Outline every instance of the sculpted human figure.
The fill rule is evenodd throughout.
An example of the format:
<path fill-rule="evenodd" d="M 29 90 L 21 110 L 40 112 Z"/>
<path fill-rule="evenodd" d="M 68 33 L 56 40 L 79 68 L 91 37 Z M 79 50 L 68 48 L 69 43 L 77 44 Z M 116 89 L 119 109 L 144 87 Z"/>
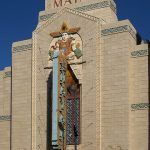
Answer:
<path fill-rule="evenodd" d="M 76 33 L 79 29 L 80 28 L 70 29 L 70 31 L 65 23 L 64 23 L 60 32 L 51 33 L 51 36 L 60 36 L 60 38 L 55 44 L 55 45 L 50 48 L 50 53 L 49 51 L 50 59 L 51 60 L 56 57 L 54 55 L 58 56 L 57 55 L 57 54 L 62 53 L 64 55 L 65 55 L 67 60 L 72 60 L 76 57 L 78 60 L 82 55 L 80 48 L 80 44 L 75 42 L 77 40 L 72 37 L 71 36 L 72 33 Z M 54 53 L 58 53 L 56 54 Z"/>
<path fill-rule="evenodd" d="M 68 33 L 62 33 L 62 39 L 58 41 L 60 50 L 61 51 L 63 55 L 65 55 L 67 59 L 74 59 L 75 54 L 74 54 L 73 49 L 72 45 L 73 47 L 73 42 L 75 39 L 69 36 Z"/>
<path fill-rule="evenodd" d="M 58 57 L 59 53 L 59 45 L 57 41 L 55 44 L 56 45 L 51 46 L 49 52 L 49 60 L 53 60 L 54 58 Z"/>

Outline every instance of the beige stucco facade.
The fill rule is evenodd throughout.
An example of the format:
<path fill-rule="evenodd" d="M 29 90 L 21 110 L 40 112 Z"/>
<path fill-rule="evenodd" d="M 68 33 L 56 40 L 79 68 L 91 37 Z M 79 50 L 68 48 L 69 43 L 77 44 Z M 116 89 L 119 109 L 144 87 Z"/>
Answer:
<path fill-rule="evenodd" d="M 32 44 L 32 40 L 24 40 L 24 41 L 13 43 L 12 50 L 12 112 L 11 116 L 12 114 L 11 139 L 11 144 L 12 149 L 25 149 L 31 149 L 31 56 Z"/>
<path fill-rule="evenodd" d="M 0 71 L 0 138 L 1 136 L 0 141 L 0 145 L 1 149 L 10 149 L 10 127 L 11 123 L 10 125 L 11 113 L 11 69 L 10 67 L 6 67 L 3 71 Z"/>
<path fill-rule="evenodd" d="M 141 40 L 137 34 L 137 32 L 129 20 L 118 21 L 116 13 L 116 3 L 112 0 L 100 0 L 68 1 L 46 0 L 46 9 L 39 13 L 39 22 L 36 29 L 33 32 L 31 39 L 13 43 L 12 50 L 12 77 L 5 78 L 5 72 L 11 68 L 7 68 L 3 71 L 0 71 L 0 116 L 12 116 L 8 119 L 0 119 L 0 140 L 0 149 L 5 150 L 19 150 L 46 150 L 50 149 L 51 141 L 51 124 L 49 117 L 52 107 L 52 103 L 49 94 L 49 89 L 52 89 L 51 78 L 54 63 L 48 60 L 48 55 L 50 44 L 53 39 L 50 35 L 51 32 L 59 31 L 64 21 L 70 27 L 80 27 L 78 34 L 82 40 L 82 59 L 77 62 L 70 63 L 70 65 L 81 85 L 82 90 L 80 100 L 80 137 L 81 141 L 77 148 L 79 150 L 149 150 L 149 141 L 148 143 L 149 135 L 149 43 Z M 67 145 L 67 150 L 74 150 L 74 145 Z M 57 4 L 62 2 L 62 6 Z"/>

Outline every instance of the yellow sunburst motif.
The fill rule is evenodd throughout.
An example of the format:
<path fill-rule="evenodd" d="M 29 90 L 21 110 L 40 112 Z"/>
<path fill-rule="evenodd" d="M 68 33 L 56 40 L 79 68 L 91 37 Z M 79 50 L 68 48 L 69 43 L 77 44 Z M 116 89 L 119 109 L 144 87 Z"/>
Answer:
<path fill-rule="evenodd" d="M 68 26 L 66 22 L 63 22 L 60 32 L 62 33 L 70 31 L 69 30 Z"/>
<path fill-rule="evenodd" d="M 61 37 L 62 35 L 62 33 L 74 34 L 79 33 L 77 32 L 81 29 L 79 28 L 81 27 L 69 28 L 66 22 L 63 22 L 63 23 L 60 30 L 55 32 L 50 33 L 50 37 L 51 36 L 54 38 Z"/>

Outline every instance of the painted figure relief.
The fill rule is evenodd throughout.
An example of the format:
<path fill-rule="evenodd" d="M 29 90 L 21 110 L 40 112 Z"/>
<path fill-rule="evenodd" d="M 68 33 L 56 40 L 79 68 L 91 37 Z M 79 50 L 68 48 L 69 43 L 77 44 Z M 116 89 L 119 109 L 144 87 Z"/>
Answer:
<path fill-rule="evenodd" d="M 51 43 L 50 45 L 49 56 L 49 60 L 54 60 L 52 59 L 56 57 L 61 53 L 65 56 L 68 61 L 70 60 L 79 59 L 82 55 L 81 49 L 82 45 L 82 43 L 81 39 L 77 33 L 80 29 L 81 28 L 73 28 L 69 29 L 66 23 L 63 23 L 63 24 L 60 31 L 58 32 L 54 32 L 50 34 L 54 39 Z"/>
<path fill-rule="evenodd" d="M 78 145 L 80 142 L 80 86 L 79 82 L 70 65 L 72 62 L 76 62 L 81 60 L 82 58 L 82 41 L 79 35 L 78 34 L 78 30 L 79 32 L 80 28 L 73 28 L 69 29 L 66 23 L 63 23 L 63 24 L 60 31 L 51 33 L 50 34 L 53 38 L 53 39 L 50 45 L 49 55 L 49 59 L 53 64 L 53 84 L 52 115 L 52 144 L 59 145 L 60 150 L 61 149 L 65 149 L 66 145 L 74 145 L 74 144 Z"/>

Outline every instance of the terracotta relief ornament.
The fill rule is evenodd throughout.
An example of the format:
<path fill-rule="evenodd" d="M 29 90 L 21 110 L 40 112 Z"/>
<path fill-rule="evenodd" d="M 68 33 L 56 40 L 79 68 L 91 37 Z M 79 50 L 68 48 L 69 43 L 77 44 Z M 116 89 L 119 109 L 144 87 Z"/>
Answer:
<path fill-rule="evenodd" d="M 80 48 L 81 44 L 78 42 L 76 42 L 76 39 L 71 35 L 77 34 L 80 29 L 79 27 L 75 28 L 70 28 L 70 30 L 65 22 L 62 25 L 61 30 L 57 32 L 50 33 L 50 34 L 53 38 L 57 38 L 58 40 L 53 44 L 55 45 L 51 45 L 49 52 L 49 60 L 53 60 L 54 58 L 58 57 L 58 56 L 60 53 L 65 56 L 67 60 L 74 60 L 75 58 L 79 59 L 82 55 L 81 49 Z"/>

